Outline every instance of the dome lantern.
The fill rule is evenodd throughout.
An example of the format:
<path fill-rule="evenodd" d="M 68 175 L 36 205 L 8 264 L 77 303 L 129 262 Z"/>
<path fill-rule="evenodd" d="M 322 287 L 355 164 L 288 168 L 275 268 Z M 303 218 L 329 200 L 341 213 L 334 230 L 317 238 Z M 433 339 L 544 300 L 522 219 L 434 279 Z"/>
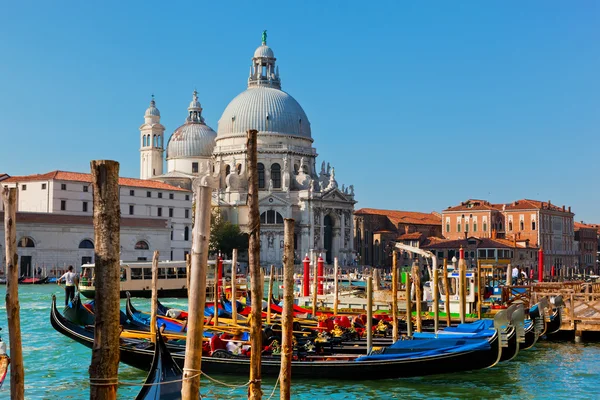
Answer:
<path fill-rule="evenodd" d="M 152 98 L 150 104 L 150 105 L 145 112 L 145 116 L 146 118 L 153 117 L 160 117 L 160 112 L 156 106 L 155 100 L 154 98 L 154 94 L 152 94 Z"/>
<path fill-rule="evenodd" d="M 250 69 L 250 74 L 248 80 L 248 87 L 264 86 L 277 89 L 281 89 L 281 84 L 279 76 L 279 71 L 275 64 L 276 59 L 273 51 L 267 44 L 267 40 L 266 29 L 262 35 L 262 43 L 255 51 L 252 60 L 252 65 Z"/>

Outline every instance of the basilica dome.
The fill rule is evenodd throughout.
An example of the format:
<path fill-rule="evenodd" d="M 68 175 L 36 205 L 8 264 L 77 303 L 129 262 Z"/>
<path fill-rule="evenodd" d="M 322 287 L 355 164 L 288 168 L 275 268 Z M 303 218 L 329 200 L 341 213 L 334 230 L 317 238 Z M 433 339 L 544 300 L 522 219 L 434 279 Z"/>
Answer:
<path fill-rule="evenodd" d="M 247 89 L 232 100 L 223 113 L 218 126 L 218 136 L 226 136 L 232 134 L 244 134 L 250 129 L 255 129 L 262 133 L 271 133 L 300 136 L 311 139 L 311 133 L 310 124 L 304 111 L 300 105 L 293 97 L 279 89 L 266 86 L 256 86 Z"/>
<path fill-rule="evenodd" d="M 201 114 L 202 109 L 195 90 L 194 92 L 193 99 L 188 108 L 188 116 L 185 123 L 174 131 L 169 140 L 167 147 L 167 159 L 207 157 L 211 157 L 215 144 L 215 139 L 217 135 L 210 127 L 205 124 L 204 119 Z"/>
<path fill-rule="evenodd" d="M 237 96 L 228 104 L 221 117 L 218 124 L 218 138 L 225 137 L 232 135 L 245 135 L 248 130 L 255 129 L 262 133 L 298 136 L 312 140 L 310 123 L 304 111 L 298 102 L 289 94 L 281 90 L 281 85 L 278 68 L 275 64 L 276 60 L 272 49 L 266 45 L 266 33 L 263 33 L 263 40 L 261 45 L 255 50 L 248 80 L 248 89 Z"/>

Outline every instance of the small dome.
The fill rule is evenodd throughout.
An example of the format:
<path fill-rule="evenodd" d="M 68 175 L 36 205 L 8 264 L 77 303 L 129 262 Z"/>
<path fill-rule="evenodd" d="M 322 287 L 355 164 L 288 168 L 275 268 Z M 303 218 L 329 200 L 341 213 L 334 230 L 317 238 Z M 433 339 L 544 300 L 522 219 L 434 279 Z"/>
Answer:
<path fill-rule="evenodd" d="M 311 135 L 310 123 L 303 109 L 295 99 L 284 91 L 274 88 L 263 86 L 249 88 L 233 99 L 226 108 L 219 121 L 218 132 L 219 137 L 231 134 L 245 134 L 248 129 L 255 129 L 262 133 L 271 133 L 300 136 L 310 139 Z"/>
<path fill-rule="evenodd" d="M 256 58 L 275 58 L 272 49 L 268 46 L 264 44 L 263 44 L 256 49 L 253 57 Z"/>
<path fill-rule="evenodd" d="M 145 113 L 145 117 L 155 116 L 160 117 L 160 113 L 158 109 L 156 108 L 154 99 L 153 99 L 150 104 L 150 105 L 146 111 Z"/>
<path fill-rule="evenodd" d="M 168 141 L 167 150 L 167 160 L 171 159 L 182 158 L 211 157 L 215 144 L 215 139 L 217 135 L 210 127 L 202 123 L 192 123 L 189 122 L 177 128 Z"/>

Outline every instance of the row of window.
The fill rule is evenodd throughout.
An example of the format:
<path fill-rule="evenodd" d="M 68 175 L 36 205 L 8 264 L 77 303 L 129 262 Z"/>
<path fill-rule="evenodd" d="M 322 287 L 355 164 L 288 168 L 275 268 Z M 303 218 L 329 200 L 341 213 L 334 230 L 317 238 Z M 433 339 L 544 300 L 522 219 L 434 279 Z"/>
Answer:
<path fill-rule="evenodd" d="M 35 248 L 35 243 L 31 237 L 23 236 L 25 237 L 21 237 L 17 243 L 17 247 L 28 248 Z M 79 244 L 78 249 L 94 249 L 94 243 L 89 239 L 83 239 Z M 134 249 L 136 250 L 149 250 L 149 244 L 144 240 L 136 242 Z"/>
<path fill-rule="evenodd" d="M 89 185 L 82 185 L 82 192 L 89 192 Z M 27 184 L 21 184 L 21 191 L 27 191 Z M 67 184 L 62 183 L 61 186 L 61 190 L 66 191 L 67 189 Z M 152 196 L 152 191 L 146 191 L 146 197 L 151 198 Z M 44 190 L 48 187 L 46 183 L 41 183 L 41 189 Z M 135 196 L 135 190 L 130 189 L 129 194 L 131 196 Z M 157 196 L 159 198 L 163 198 L 163 193 L 158 191 Z M 169 193 L 169 199 L 172 200 L 174 199 L 174 193 Z M 185 194 L 185 200 L 188 201 L 190 200 L 190 194 Z"/>
<path fill-rule="evenodd" d="M 508 232 L 513 231 L 513 222 L 509 220 L 508 227 Z M 457 232 L 461 233 L 463 232 L 461 223 L 457 223 Z M 478 232 L 478 226 L 475 221 L 472 225 L 473 229 L 473 232 Z M 524 231 L 524 222 L 522 219 L 519 224 L 519 230 Z M 452 230 L 449 222 L 446 222 L 446 232 L 448 233 Z M 536 230 L 536 222 L 534 219 L 531 223 L 531 230 Z M 464 228 L 464 232 L 469 232 L 470 224 L 465 223 Z M 498 223 L 496 227 L 498 231 L 502 231 L 503 227 L 502 223 Z M 483 232 L 487 232 L 487 223 L 483 222 Z"/>

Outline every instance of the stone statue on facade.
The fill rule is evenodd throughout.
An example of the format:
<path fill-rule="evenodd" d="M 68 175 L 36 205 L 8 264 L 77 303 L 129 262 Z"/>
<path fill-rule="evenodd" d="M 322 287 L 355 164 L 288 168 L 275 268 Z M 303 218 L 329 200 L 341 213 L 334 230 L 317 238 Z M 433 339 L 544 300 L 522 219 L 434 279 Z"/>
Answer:
<path fill-rule="evenodd" d="M 326 174 L 329 175 L 331 170 L 331 167 L 329 161 L 327 164 Z"/>
<path fill-rule="evenodd" d="M 282 184 L 282 188 L 285 192 L 286 191 L 290 188 L 290 176 L 288 164 L 288 158 L 286 155 L 283 160 L 283 169 Z"/>
<path fill-rule="evenodd" d="M 321 167 L 321 172 L 319 173 L 324 174 L 325 174 L 326 170 L 325 169 L 325 161 L 323 161 Z"/>
<path fill-rule="evenodd" d="M 353 196 L 354 194 L 354 187 L 353 185 L 349 185 L 349 194 Z"/>
<path fill-rule="evenodd" d="M 269 179 L 269 184 L 268 191 L 271 192 L 273 191 L 273 180 L 271 179 Z"/>

